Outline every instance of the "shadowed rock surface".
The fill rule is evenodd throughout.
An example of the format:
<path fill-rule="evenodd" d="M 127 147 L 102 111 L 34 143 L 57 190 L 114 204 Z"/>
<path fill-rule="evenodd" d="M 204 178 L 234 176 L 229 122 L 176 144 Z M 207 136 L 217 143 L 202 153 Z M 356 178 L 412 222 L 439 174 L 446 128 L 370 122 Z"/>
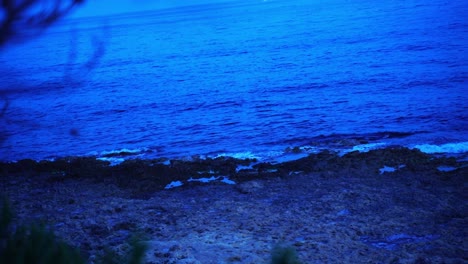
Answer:
<path fill-rule="evenodd" d="M 90 260 L 107 246 L 123 252 L 127 249 L 126 239 L 137 231 L 143 234 L 150 247 L 147 256 L 147 263 L 267 263 L 272 247 L 280 243 L 291 245 L 297 250 L 300 259 L 306 263 L 465 263 L 468 258 L 465 241 L 468 211 L 465 188 L 468 171 L 467 163 L 453 158 L 438 157 L 403 148 L 388 148 L 365 153 L 353 152 L 342 156 L 329 152 L 314 154 L 299 160 L 275 164 L 228 158 L 184 161 L 178 160 L 130 160 L 114 166 L 91 157 L 79 157 L 37 162 L 30 160 L 1 164 L 1 191 L 9 196 L 20 220 L 24 222 L 44 220 L 63 238 L 81 249 Z M 205 183 L 188 179 L 218 176 L 225 176 L 237 183 L 233 185 L 217 181 Z M 184 186 L 166 190 L 164 186 L 173 181 L 182 181 Z"/>

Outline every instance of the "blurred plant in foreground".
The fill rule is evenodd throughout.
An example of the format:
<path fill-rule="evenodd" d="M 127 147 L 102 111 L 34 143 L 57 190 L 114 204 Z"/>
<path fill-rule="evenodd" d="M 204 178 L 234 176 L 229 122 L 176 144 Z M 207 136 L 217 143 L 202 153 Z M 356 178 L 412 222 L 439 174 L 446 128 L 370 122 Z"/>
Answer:
<path fill-rule="evenodd" d="M 4 49 L 33 39 L 45 32 L 49 28 L 56 24 L 78 7 L 84 4 L 87 0 L 0 0 L 0 52 Z M 85 81 L 89 78 L 88 74 L 97 66 L 103 56 L 105 44 L 103 40 L 96 37 L 93 38 L 92 43 L 94 49 L 88 60 L 82 63 L 77 63 L 75 60 L 77 52 L 76 35 L 72 34 L 72 39 L 68 61 L 64 68 L 64 77 L 62 81 L 55 81 L 56 85 L 52 88 L 47 86 L 47 90 L 67 88 L 70 89 L 81 87 Z M 5 69 L 0 68 L 1 75 L 0 80 L 0 146 L 12 134 L 5 129 L 1 128 L 16 122 L 7 118 L 9 113 L 11 102 L 10 98 L 12 94 L 29 92 L 34 93 L 38 90 L 36 85 L 30 86 L 21 79 L 11 84 L 11 79 L 17 79 L 8 72 L 3 72 Z M 71 127 L 70 133 L 73 137 L 79 134 L 78 129 Z M 1 78 L 9 78 L 8 82 L 3 83 Z"/>
<path fill-rule="evenodd" d="M 12 41 L 23 40 L 24 37 L 29 38 L 47 28 L 65 16 L 77 6 L 85 2 L 85 0 L 2 0 L 0 8 L 0 47 Z"/>
<path fill-rule="evenodd" d="M 8 264 L 13 263 L 17 264 L 36 263 L 46 264 L 50 263 L 59 264 L 86 264 L 85 260 L 81 255 L 78 249 L 72 247 L 55 236 L 52 230 L 48 229 L 45 225 L 34 224 L 28 225 L 18 225 L 13 222 L 14 216 L 10 207 L 8 200 L 4 198 L 1 210 L 0 221 L 0 263 Z M 103 264 L 138 264 L 143 262 L 144 256 L 147 248 L 146 244 L 138 240 L 138 238 L 134 238 L 129 241 L 130 249 L 127 254 L 121 255 L 109 249 L 106 251 L 102 257 L 98 257 L 98 263 Z"/>
<path fill-rule="evenodd" d="M 289 246 L 280 246 L 278 245 L 273 248 L 271 256 L 271 264 L 299 264 L 303 263 L 299 260 L 296 250 L 293 247 Z"/>

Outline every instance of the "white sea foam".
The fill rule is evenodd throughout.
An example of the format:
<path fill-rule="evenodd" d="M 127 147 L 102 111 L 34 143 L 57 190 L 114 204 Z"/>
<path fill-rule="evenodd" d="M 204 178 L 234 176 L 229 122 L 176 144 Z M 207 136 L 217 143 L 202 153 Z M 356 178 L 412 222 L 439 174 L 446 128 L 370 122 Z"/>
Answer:
<path fill-rule="evenodd" d="M 145 148 L 137 149 L 133 149 L 121 148 L 123 149 L 107 151 L 103 151 L 99 154 L 102 156 L 111 155 L 117 155 L 121 153 L 124 153 L 137 154 L 148 150 Z"/>
<path fill-rule="evenodd" d="M 253 168 L 253 164 L 248 165 L 250 166 L 238 165 L 236 168 L 236 172 L 238 172 L 242 170 L 252 170 Z"/>
<path fill-rule="evenodd" d="M 249 151 L 245 152 L 229 153 L 223 153 L 219 154 L 214 158 L 223 157 L 231 157 L 237 159 L 260 159 L 260 157 L 256 155 Z"/>
<path fill-rule="evenodd" d="M 350 149 L 347 149 L 340 151 L 341 156 L 342 155 L 347 154 L 347 153 L 355 151 L 364 152 L 368 152 L 371 150 L 382 148 L 384 148 L 387 144 L 388 143 L 379 142 L 377 143 L 371 143 L 358 145 L 354 146 Z"/>
<path fill-rule="evenodd" d="M 448 172 L 453 171 L 457 169 L 457 167 L 450 166 L 440 165 L 442 166 L 438 166 L 437 169 L 442 172 Z"/>
<path fill-rule="evenodd" d="M 291 161 L 298 160 L 305 157 L 309 156 L 309 153 L 304 152 L 302 153 L 288 153 L 282 156 L 275 158 L 275 162 L 278 163 L 288 162 Z"/>
<path fill-rule="evenodd" d="M 380 173 L 380 174 L 384 174 L 386 172 L 395 172 L 395 171 L 405 167 L 407 166 L 403 164 L 395 168 L 396 167 L 392 167 L 384 165 L 384 167 L 379 169 Z"/>
<path fill-rule="evenodd" d="M 187 180 L 189 182 L 198 182 L 207 183 L 213 181 L 215 181 L 220 178 L 219 176 L 217 177 L 211 176 L 213 177 L 208 178 L 204 177 L 200 178 L 192 178 L 192 177 Z"/>
<path fill-rule="evenodd" d="M 106 161 L 110 162 L 110 166 L 114 166 L 119 164 L 125 161 L 125 159 L 121 158 L 109 157 L 111 158 L 101 157 L 103 158 L 98 158 L 96 159 L 102 161 Z"/>
<path fill-rule="evenodd" d="M 223 177 L 223 180 L 222 178 L 221 182 L 232 185 L 236 184 L 236 182 L 231 180 L 227 177 Z"/>
<path fill-rule="evenodd" d="M 385 143 L 371 143 L 367 144 L 357 145 L 352 148 L 352 151 L 367 152 L 371 150 L 378 149 L 383 147 L 387 144 Z"/>
<path fill-rule="evenodd" d="M 182 186 L 184 184 L 180 181 L 174 181 L 166 185 L 164 189 L 171 189 L 173 188 Z"/>
<path fill-rule="evenodd" d="M 192 177 L 187 180 L 189 182 L 197 182 L 208 183 L 214 181 L 221 180 L 219 181 L 228 184 L 235 184 L 237 183 L 231 180 L 227 177 L 223 176 L 219 176 L 215 177 L 213 176 L 209 178 L 204 177 L 200 178 L 192 178 Z"/>
<path fill-rule="evenodd" d="M 468 152 L 468 142 L 460 142 L 456 143 L 449 143 L 440 145 L 430 144 L 422 144 L 413 146 L 413 148 L 419 149 L 420 151 L 431 154 L 436 153 L 464 153 Z"/>
<path fill-rule="evenodd" d="M 396 169 L 394 167 L 384 166 L 383 168 L 379 169 L 381 175 L 382 174 L 386 172 L 395 172 Z"/>

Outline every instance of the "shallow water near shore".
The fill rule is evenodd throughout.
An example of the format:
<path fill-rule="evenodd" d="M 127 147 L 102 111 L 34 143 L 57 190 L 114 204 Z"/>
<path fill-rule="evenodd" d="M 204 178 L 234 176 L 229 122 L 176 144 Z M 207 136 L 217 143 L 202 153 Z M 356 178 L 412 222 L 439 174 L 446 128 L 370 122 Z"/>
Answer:
<path fill-rule="evenodd" d="M 468 99 L 466 78 L 468 74 L 467 25 L 464 16 L 468 11 L 467 1 L 438 1 L 384 2 L 373 1 L 317 3 L 289 1 L 237 2 L 189 7 L 130 15 L 67 21 L 35 40 L 2 50 L 0 63 L 3 74 L 0 88 L 8 106 L 1 122 L 1 132 L 5 139 L 0 146 L 0 160 L 43 159 L 69 156 L 104 155 L 109 152 L 137 153 L 138 158 L 178 158 L 196 155 L 215 155 L 246 156 L 279 160 L 288 154 L 287 148 L 299 147 L 315 153 L 323 149 L 346 151 L 375 144 L 421 147 L 438 152 L 467 153 Z M 104 43 L 105 53 L 99 64 L 89 72 L 80 68 L 94 51 L 90 39 L 94 37 Z M 73 82 L 64 81 L 64 76 L 73 78 Z"/>

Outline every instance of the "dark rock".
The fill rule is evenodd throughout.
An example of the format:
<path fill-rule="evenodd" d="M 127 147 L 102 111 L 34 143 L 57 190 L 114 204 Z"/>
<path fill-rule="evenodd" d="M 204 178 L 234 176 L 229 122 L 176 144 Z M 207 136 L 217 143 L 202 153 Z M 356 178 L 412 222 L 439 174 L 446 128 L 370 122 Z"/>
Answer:
<path fill-rule="evenodd" d="M 117 224 L 113 226 L 112 230 L 114 231 L 121 230 L 132 230 L 136 228 L 136 225 L 137 224 L 125 221 L 123 222 L 117 223 Z"/>
<path fill-rule="evenodd" d="M 241 183 L 236 185 L 236 189 L 240 192 L 244 194 L 246 194 L 255 193 L 264 188 L 264 184 L 262 182 L 255 180 L 251 181 L 249 181 Z"/>

